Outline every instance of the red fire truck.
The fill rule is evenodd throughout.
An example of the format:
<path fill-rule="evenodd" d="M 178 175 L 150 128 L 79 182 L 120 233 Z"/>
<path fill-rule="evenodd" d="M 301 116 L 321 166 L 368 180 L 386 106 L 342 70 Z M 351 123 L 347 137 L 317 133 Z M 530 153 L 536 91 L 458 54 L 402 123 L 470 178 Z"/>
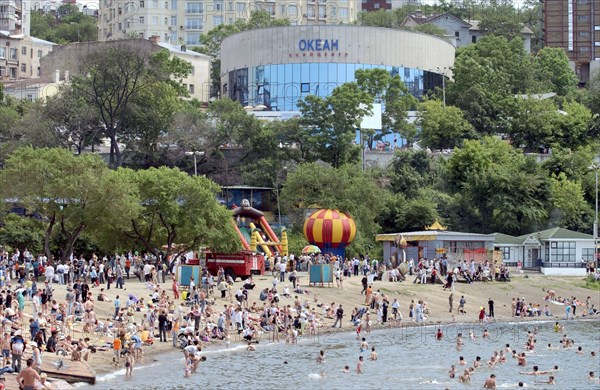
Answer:
<path fill-rule="evenodd" d="M 234 281 L 238 276 L 243 280 L 252 275 L 263 275 L 265 272 L 265 262 L 264 255 L 250 251 L 241 251 L 230 254 L 207 251 L 205 252 L 206 258 L 206 269 L 215 276 L 221 267 L 227 275 L 231 275 Z"/>

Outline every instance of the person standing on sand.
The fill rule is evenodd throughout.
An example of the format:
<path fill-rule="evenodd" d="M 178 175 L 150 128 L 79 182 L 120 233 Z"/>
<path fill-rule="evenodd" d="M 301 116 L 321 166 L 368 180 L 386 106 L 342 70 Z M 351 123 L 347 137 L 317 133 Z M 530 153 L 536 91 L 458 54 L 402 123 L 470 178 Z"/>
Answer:
<path fill-rule="evenodd" d="M 459 304 L 458 313 L 461 314 L 466 314 L 465 308 L 466 300 L 464 297 L 464 295 L 462 295 L 460 299 Z"/>
<path fill-rule="evenodd" d="M 453 311 L 453 294 L 452 292 L 449 296 L 448 300 L 449 304 L 449 312 L 452 313 Z"/>
<path fill-rule="evenodd" d="M 489 317 L 494 317 L 494 302 L 491 297 L 490 299 L 489 297 L 488 303 L 489 313 Z"/>
<path fill-rule="evenodd" d="M 126 371 L 125 375 L 127 376 L 131 376 L 132 374 L 134 363 L 135 359 L 134 361 L 133 355 L 131 351 L 128 351 L 125 360 L 125 367 Z"/>
<path fill-rule="evenodd" d="M 343 315 L 344 312 L 341 303 L 336 311 L 336 320 L 333 326 L 333 328 L 335 328 L 339 321 L 340 327 L 339 325 L 340 329 L 342 327 L 342 323 Z"/>

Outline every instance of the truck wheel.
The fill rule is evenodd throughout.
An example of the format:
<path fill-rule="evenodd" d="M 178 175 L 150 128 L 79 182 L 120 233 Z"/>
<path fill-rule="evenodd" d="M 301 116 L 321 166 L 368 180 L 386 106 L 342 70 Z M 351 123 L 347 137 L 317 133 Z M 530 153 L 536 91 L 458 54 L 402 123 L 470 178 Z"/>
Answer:
<path fill-rule="evenodd" d="M 237 277 L 233 270 L 231 268 L 227 268 L 225 271 L 225 274 L 231 276 L 232 279 L 235 283 Z"/>

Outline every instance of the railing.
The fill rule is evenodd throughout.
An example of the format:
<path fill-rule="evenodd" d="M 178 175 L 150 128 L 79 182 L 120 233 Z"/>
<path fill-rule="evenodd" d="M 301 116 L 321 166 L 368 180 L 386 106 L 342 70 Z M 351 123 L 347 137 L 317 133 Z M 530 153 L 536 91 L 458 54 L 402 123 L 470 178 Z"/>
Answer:
<path fill-rule="evenodd" d="M 548 268 L 586 268 L 586 263 L 580 262 L 543 262 L 541 267 Z"/>

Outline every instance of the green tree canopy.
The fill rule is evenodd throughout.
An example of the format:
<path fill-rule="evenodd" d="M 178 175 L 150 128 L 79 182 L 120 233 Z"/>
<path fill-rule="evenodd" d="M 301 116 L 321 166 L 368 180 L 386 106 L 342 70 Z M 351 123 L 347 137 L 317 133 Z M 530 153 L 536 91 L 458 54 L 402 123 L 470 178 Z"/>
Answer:
<path fill-rule="evenodd" d="M 141 206 L 140 212 L 125 223 L 113 226 L 128 240 L 133 240 L 144 247 L 147 251 L 156 255 L 166 246 L 165 256 L 175 253 L 181 254 L 205 245 L 216 251 L 234 252 L 240 249 L 233 226 L 231 213 L 217 202 L 216 195 L 219 189 L 215 183 L 202 176 L 193 177 L 177 169 L 162 167 L 136 171 L 121 168 L 117 172 L 132 182 L 138 193 Z"/>
<path fill-rule="evenodd" d="M 53 257 L 50 251 L 50 240 L 56 229 L 64 239 L 64 245 L 62 249 L 62 260 L 66 260 L 72 253 L 74 244 L 84 231 L 93 233 L 98 232 L 109 226 L 127 223 L 137 212 L 137 199 L 131 185 L 114 171 L 109 170 L 98 156 L 90 154 L 76 156 L 66 149 L 34 149 L 30 147 L 22 147 L 10 155 L 0 176 L 4 183 L 12 183 L 0 189 L 3 199 L 9 199 L 42 217 L 45 225 L 44 246 L 48 259 Z"/>
<path fill-rule="evenodd" d="M 459 108 L 452 106 L 443 106 L 442 102 L 435 100 L 427 100 L 419 104 L 417 124 L 421 127 L 420 145 L 424 147 L 428 147 L 432 149 L 438 149 L 453 148 L 460 145 L 464 139 L 475 138 L 476 134 L 470 123 L 464 119 L 462 112 Z"/>

